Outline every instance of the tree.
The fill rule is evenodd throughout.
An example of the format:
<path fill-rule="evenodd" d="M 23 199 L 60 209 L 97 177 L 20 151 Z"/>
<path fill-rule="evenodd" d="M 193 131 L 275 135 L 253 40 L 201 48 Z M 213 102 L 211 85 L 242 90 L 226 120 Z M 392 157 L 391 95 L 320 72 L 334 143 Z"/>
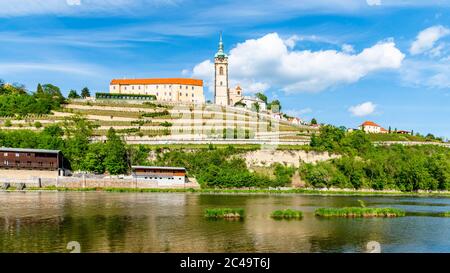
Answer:
<path fill-rule="evenodd" d="M 38 94 L 44 94 L 44 91 L 40 83 L 38 83 L 36 91 L 36 94 L 40 95 Z"/>
<path fill-rule="evenodd" d="M 72 90 L 69 91 L 68 98 L 71 99 L 75 99 L 80 98 L 80 95 L 78 95 L 77 91 L 72 89 Z"/>
<path fill-rule="evenodd" d="M 268 104 L 268 99 L 266 95 L 260 92 L 259 92 L 255 94 L 256 97 L 261 100 L 265 103 Z"/>
<path fill-rule="evenodd" d="M 119 135 L 118 136 L 113 128 L 110 128 L 107 133 L 107 139 L 105 147 L 107 153 L 104 161 L 105 165 L 105 169 L 112 175 L 123 174 L 127 173 L 129 168 L 127 157 L 127 153 L 124 142 Z"/>
<path fill-rule="evenodd" d="M 67 139 L 65 142 L 65 149 L 64 154 L 70 158 L 73 169 L 78 170 L 82 168 L 82 163 L 89 148 L 90 138 L 92 135 L 94 124 L 90 121 L 80 115 L 76 115 L 66 119 L 63 123 L 64 132 Z"/>
<path fill-rule="evenodd" d="M 312 118 L 310 123 L 312 124 L 310 125 L 317 125 L 318 124 L 316 119 L 314 118 Z"/>
<path fill-rule="evenodd" d="M 86 171 L 91 172 L 98 174 L 103 174 L 105 171 L 105 158 L 107 153 L 105 148 L 106 148 L 104 144 L 102 143 L 93 143 L 89 145 L 89 148 L 83 161 L 81 164 L 81 169 Z"/>
<path fill-rule="evenodd" d="M 90 92 L 88 88 L 89 87 L 84 87 L 81 92 L 81 97 L 83 98 L 90 97 Z"/>
<path fill-rule="evenodd" d="M 252 104 L 252 110 L 254 110 L 254 111 L 259 113 L 260 109 L 260 106 L 258 102 L 256 102 Z"/>
<path fill-rule="evenodd" d="M 389 126 L 388 131 L 389 134 L 391 134 L 391 126 Z"/>
<path fill-rule="evenodd" d="M 275 100 L 273 101 L 269 104 L 269 108 L 272 112 L 277 113 L 281 112 L 281 104 L 279 100 Z"/>

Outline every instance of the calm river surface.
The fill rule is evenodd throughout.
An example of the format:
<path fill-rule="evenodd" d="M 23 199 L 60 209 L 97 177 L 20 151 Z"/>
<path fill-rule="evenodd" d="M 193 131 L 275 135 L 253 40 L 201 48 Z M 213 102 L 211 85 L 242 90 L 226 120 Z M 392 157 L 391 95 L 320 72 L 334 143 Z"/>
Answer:
<path fill-rule="evenodd" d="M 116 193 L 94 192 L 0 192 L 0 252 L 69 252 L 66 248 L 68 241 L 79 241 L 82 252 L 362 252 L 369 241 L 379 241 L 382 252 L 450 252 L 450 218 L 436 217 L 439 212 L 450 211 L 450 198 L 345 196 L 274 195 L 167 193 Z M 400 218 L 344 219 L 323 219 L 314 216 L 314 210 L 319 207 L 359 206 L 358 199 L 364 200 L 368 207 L 394 207 L 406 210 L 408 216 Z M 204 209 L 214 207 L 243 207 L 247 216 L 243 221 L 209 220 L 203 217 Z M 305 213 L 302 220 L 280 221 L 272 220 L 269 216 L 274 209 L 297 208 Z"/>

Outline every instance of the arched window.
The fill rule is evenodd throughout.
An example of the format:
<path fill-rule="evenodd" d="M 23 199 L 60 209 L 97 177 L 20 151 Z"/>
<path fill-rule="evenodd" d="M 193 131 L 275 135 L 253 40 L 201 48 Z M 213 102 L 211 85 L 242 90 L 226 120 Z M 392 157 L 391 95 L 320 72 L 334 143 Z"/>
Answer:
<path fill-rule="evenodd" d="M 222 80 L 220 83 L 220 86 L 222 86 Z"/>
<path fill-rule="evenodd" d="M 221 75 L 225 74 L 224 73 L 223 67 L 220 67 L 219 70 L 219 74 Z"/>

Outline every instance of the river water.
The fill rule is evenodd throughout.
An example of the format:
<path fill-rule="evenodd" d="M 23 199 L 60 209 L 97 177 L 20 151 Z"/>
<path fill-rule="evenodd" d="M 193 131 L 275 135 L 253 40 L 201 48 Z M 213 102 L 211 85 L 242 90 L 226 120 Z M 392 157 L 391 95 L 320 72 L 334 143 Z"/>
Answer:
<path fill-rule="evenodd" d="M 66 245 L 72 241 L 80 242 L 81 252 L 363 252 L 369 240 L 379 242 L 382 252 L 450 252 L 450 218 L 437 217 L 439 212 L 450 211 L 450 198 L 362 196 L 322 196 L 281 194 L 277 195 L 171 193 L 117 193 L 95 192 L 0 192 L 0 252 L 69 252 Z M 407 216 L 398 218 L 326 219 L 314 216 L 314 210 L 319 207 L 359 206 L 358 199 L 363 200 L 368 207 L 393 207 L 407 210 Z M 234 207 L 245 208 L 246 218 L 240 221 L 210 220 L 203 218 L 204 209 L 215 207 Z M 273 220 L 269 216 L 273 210 L 287 208 L 298 209 L 304 212 L 303 220 Z"/>

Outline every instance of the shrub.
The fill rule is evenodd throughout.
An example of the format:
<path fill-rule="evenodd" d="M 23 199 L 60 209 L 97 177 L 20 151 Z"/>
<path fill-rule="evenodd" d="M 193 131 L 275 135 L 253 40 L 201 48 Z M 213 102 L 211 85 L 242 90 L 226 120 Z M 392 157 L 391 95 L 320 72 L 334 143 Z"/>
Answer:
<path fill-rule="evenodd" d="M 398 217 L 405 216 L 405 212 L 402 210 L 394 208 L 376 208 L 348 207 L 343 208 L 320 208 L 315 211 L 315 216 L 328 217 Z"/>
<path fill-rule="evenodd" d="M 211 209 L 206 209 L 205 212 L 205 217 L 210 218 L 243 218 L 244 216 L 244 209 L 240 208 L 213 208 Z"/>
<path fill-rule="evenodd" d="M 287 209 L 283 210 L 277 210 L 272 212 L 271 217 L 275 219 L 301 219 L 303 216 L 302 212 L 297 210 Z"/>
<path fill-rule="evenodd" d="M 34 124 L 35 128 L 41 128 L 42 127 L 42 123 L 38 121 L 37 120 Z"/>

